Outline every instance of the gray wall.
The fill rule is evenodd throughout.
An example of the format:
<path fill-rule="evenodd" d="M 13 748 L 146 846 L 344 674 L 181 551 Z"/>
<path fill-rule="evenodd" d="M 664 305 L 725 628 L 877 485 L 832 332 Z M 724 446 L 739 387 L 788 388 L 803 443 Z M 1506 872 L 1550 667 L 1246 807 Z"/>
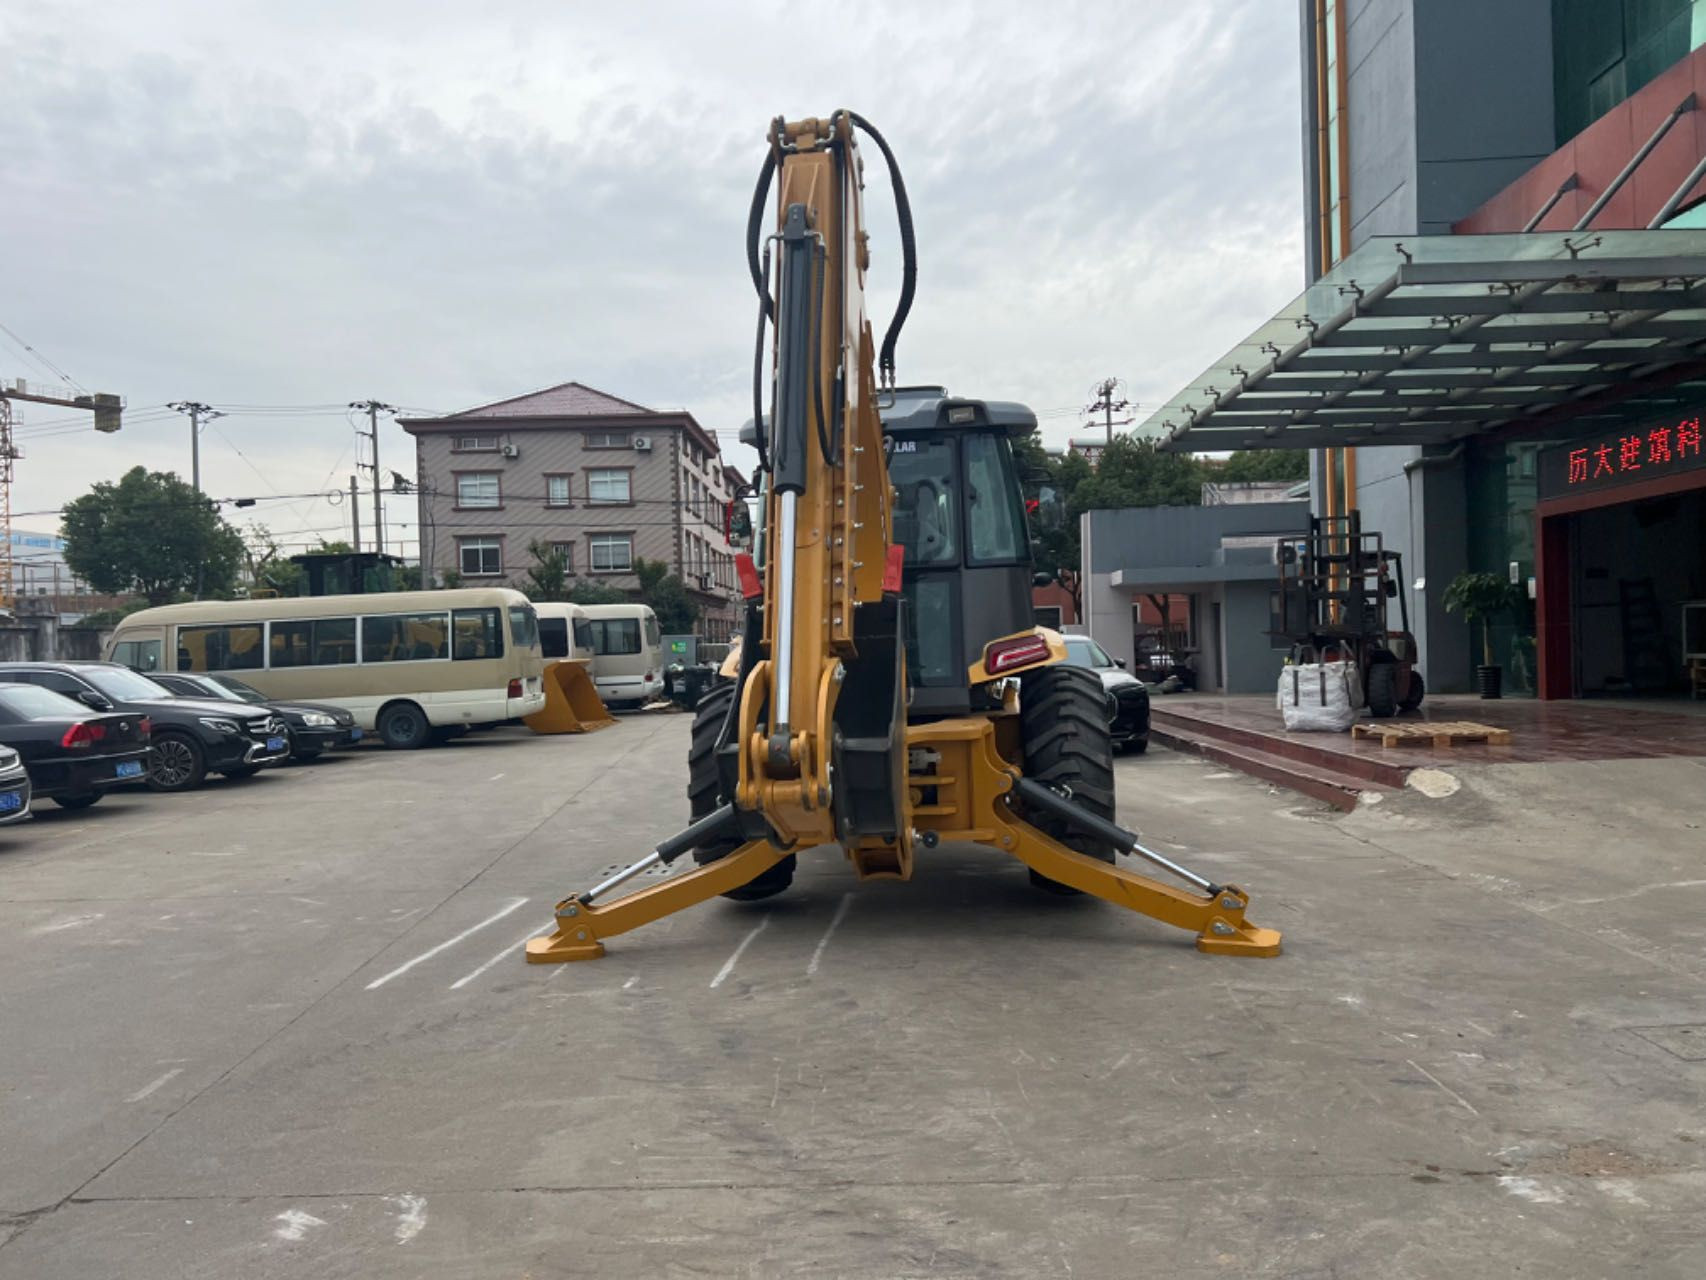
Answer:
<path fill-rule="evenodd" d="M 1274 588 L 1268 583 L 1233 582 L 1225 585 L 1223 609 L 1223 641 L 1227 670 L 1226 693 L 1274 693 L 1287 651 L 1274 648 L 1267 632 L 1270 625 L 1270 596 Z"/>
<path fill-rule="evenodd" d="M 1085 512 L 1081 519 L 1081 539 L 1087 568 L 1090 573 L 1109 573 L 1119 570 L 1206 568 L 1221 565 L 1221 537 L 1279 535 L 1306 530 L 1309 504 L 1302 500 L 1289 502 L 1179 507 L 1131 508 Z"/>

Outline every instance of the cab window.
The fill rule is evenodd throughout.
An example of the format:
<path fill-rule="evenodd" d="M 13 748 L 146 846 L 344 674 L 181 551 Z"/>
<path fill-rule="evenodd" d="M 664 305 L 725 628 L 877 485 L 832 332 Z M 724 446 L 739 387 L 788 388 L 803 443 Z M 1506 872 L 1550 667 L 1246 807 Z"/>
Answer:
<path fill-rule="evenodd" d="M 1009 563 L 1028 559 L 1029 551 L 1020 490 L 1009 440 L 1004 435 L 977 433 L 964 437 L 964 481 L 970 558 L 973 563 Z"/>
<path fill-rule="evenodd" d="M 957 443 L 953 437 L 895 439 L 889 459 L 890 482 L 895 492 L 894 519 L 896 541 L 904 548 L 908 565 L 934 565 L 957 563 L 959 542 L 954 497 L 957 488 L 955 458 Z"/>

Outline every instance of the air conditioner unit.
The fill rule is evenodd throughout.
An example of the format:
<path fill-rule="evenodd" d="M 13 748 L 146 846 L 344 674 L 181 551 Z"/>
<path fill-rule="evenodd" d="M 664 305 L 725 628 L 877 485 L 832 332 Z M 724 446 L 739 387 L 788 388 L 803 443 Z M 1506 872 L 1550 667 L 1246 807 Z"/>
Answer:
<path fill-rule="evenodd" d="M 637 435 L 632 438 L 632 446 L 635 451 L 642 452 L 650 452 L 653 446 L 651 437 Z"/>
<path fill-rule="evenodd" d="M 504 443 L 501 448 L 502 456 L 509 459 L 515 459 L 519 457 L 519 449 L 516 445 L 509 443 Z"/>

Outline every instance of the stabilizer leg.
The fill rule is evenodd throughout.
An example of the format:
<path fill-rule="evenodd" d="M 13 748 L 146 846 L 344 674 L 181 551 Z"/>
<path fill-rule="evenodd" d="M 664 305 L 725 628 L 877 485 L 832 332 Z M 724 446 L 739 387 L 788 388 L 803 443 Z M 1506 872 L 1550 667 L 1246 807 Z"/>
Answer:
<path fill-rule="evenodd" d="M 528 963 L 551 963 L 598 958 L 604 954 L 602 939 L 621 934 L 741 886 L 787 856 L 789 851 L 762 840 L 747 843 L 727 856 L 603 905 L 593 905 L 585 895 L 564 899 L 556 908 L 557 927 L 552 934 L 529 941 L 525 950 Z M 643 862 L 649 865 L 661 860 L 653 854 Z"/>

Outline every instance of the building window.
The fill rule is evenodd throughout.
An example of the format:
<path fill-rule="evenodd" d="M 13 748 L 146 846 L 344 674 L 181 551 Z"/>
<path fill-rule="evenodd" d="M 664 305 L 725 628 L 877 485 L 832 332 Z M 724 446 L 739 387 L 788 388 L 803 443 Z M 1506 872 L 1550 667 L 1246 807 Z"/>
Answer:
<path fill-rule="evenodd" d="M 545 476 L 546 486 L 546 505 L 551 506 L 571 506 L 571 475 L 566 474 L 549 474 Z"/>
<path fill-rule="evenodd" d="M 453 452 L 476 452 L 497 451 L 499 447 L 499 437 L 495 435 L 470 435 L 454 437 Z"/>
<path fill-rule="evenodd" d="M 460 571 L 465 576 L 497 576 L 502 574 L 502 543 L 498 538 L 463 538 L 458 540 Z"/>
<path fill-rule="evenodd" d="M 575 548 L 574 542 L 561 541 L 550 543 L 551 549 L 554 553 L 562 558 L 565 574 L 573 574 L 575 562 L 574 552 Z"/>
<path fill-rule="evenodd" d="M 628 432 L 608 431 L 588 431 L 584 438 L 584 447 L 592 449 L 630 448 L 630 438 Z"/>
<path fill-rule="evenodd" d="M 1062 611 L 1060 606 L 1033 606 L 1034 620 L 1037 625 L 1053 629 L 1058 631 L 1062 624 Z"/>
<path fill-rule="evenodd" d="M 588 498 L 590 502 L 627 503 L 631 501 L 630 472 L 624 468 L 588 471 Z"/>
<path fill-rule="evenodd" d="M 469 473 L 457 475 L 457 507 L 462 508 L 496 508 L 501 506 L 500 480 L 497 473 Z"/>
<path fill-rule="evenodd" d="M 632 540 L 629 535 L 600 534 L 589 537 L 590 562 L 592 573 L 608 573 L 629 572 L 632 567 Z"/>

